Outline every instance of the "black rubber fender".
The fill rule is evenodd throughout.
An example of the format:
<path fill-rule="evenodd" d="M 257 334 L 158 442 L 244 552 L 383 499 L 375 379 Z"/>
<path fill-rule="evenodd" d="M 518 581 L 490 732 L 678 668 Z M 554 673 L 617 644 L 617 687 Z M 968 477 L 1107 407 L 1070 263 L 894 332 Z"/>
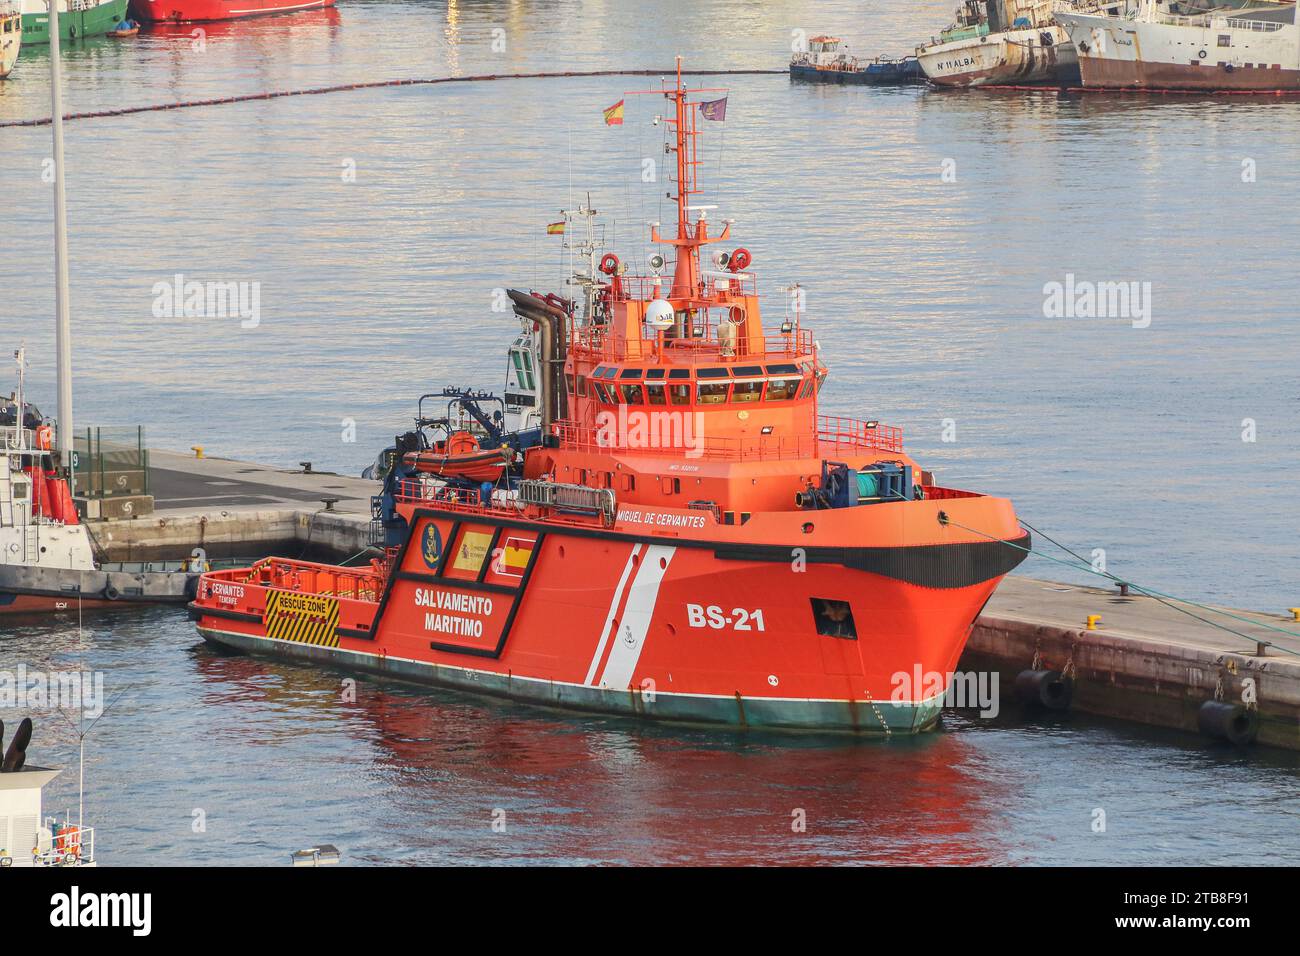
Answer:
<path fill-rule="evenodd" d="M 1204 702 L 1198 710 L 1197 718 L 1199 730 L 1206 735 L 1225 740 L 1239 746 L 1246 746 L 1254 742 L 1258 734 L 1259 726 L 1258 712 L 1243 705 L 1210 700 Z"/>
<path fill-rule="evenodd" d="M 107 600 L 112 601 L 116 601 L 120 599 L 121 593 L 119 589 L 111 583 L 106 584 L 102 592 L 102 596 Z"/>
<path fill-rule="evenodd" d="M 1027 704 L 1053 711 L 1067 711 L 1071 707 L 1074 679 L 1065 676 L 1058 670 L 1023 670 L 1015 677 L 1014 688 L 1017 698 Z"/>

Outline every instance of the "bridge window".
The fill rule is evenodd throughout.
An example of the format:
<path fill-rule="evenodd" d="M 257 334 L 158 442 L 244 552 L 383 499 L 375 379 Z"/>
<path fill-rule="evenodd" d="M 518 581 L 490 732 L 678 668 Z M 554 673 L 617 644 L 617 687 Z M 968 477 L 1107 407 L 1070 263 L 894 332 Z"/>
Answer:
<path fill-rule="evenodd" d="M 665 370 L 661 368 L 651 368 L 646 371 L 646 378 L 651 379 L 660 379 L 664 378 Z"/>
<path fill-rule="evenodd" d="M 699 404 L 720 404 L 726 402 L 729 388 L 727 383 L 716 383 L 700 382 L 698 388 Z"/>
<path fill-rule="evenodd" d="M 642 370 L 637 368 L 626 368 L 622 370 L 620 377 L 624 379 L 638 379 L 642 377 Z"/>
<path fill-rule="evenodd" d="M 640 384 L 624 384 L 620 386 L 622 395 L 623 402 L 627 404 L 633 404 L 637 405 L 644 404 L 642 389 Z"/>
<path fill-rule="evenodd" d="M 581 397 L 585 397 L 588 395 L 587 382 L 587 378 L 579 374 L 576 379 L 576 387 L 577 395 Z"/>
<path fill-rule="evenodd" d="M 670 384 L 669 391 L 672 405 L 691 405 L 692 393 L 691 384 Z"/>
<path fill-rule="evenodd" d="M 648 399 L 648 403 L 652 405 L 665 405 L 667 401 L 664 383 L 647 383 L 646 387 Z"/>
<path fill-rule="evenodd" d="M 738 403 L 747 403 L 756 402 L 760 399 L 763 388 L 763 381 L 746 381 L 738 382 L 733 386 L 732 401 Z"/>
<path fill-rule="evenodd" d="M 769 401 L 783 401 L 793 399 L 801 382 L 800 378 L 781 378 L 768 381 L 765 399 Z"/>
<path fill-rule="evenodd" d="M 669 370 L 669 378 L 675 380 L 690 378 L 690 370 L 683 368 L 675 368 Z"/>
<path fill-rule="evenodd" d="M 599 382 L 593 381 L 592 386 L 601 402 L 608 404 L 615 404 L 614 399 L 610 395 L 605 386 Z"/>

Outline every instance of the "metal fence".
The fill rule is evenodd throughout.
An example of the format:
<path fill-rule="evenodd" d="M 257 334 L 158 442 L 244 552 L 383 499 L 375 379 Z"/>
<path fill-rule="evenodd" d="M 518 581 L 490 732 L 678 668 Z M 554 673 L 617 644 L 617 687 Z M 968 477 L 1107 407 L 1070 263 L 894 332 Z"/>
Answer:
<path fill-rule="evenodd" d="M 143 426 L 124 426 L 120 427 L 89 427 L 81 434 L 74 435 L 74 494 L 78 497 L 98 499 L 149 494 L 149 474 L 148 457 Z"/>

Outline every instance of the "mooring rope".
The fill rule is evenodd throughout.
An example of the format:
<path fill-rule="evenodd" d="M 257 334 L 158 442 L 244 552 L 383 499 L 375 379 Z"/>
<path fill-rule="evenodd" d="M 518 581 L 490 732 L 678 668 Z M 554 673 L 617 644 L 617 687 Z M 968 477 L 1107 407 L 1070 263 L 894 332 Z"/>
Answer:
<path fill-rule="evenodd" d="M 670 70 L 635 69 L 627 70 L 573 71 L 508 74 L 487 74 L 451 77 L 406 78 L 299 89 L 262 92 L 225 97 L 128 107 L 114 109 L 64 114 L 65 121 L 123 116 L 131 114 L 212 106 L 286 97 L 314 95 L 388 87 L 437 85 L 442 84 L 483 82 L 503 80 L 543 79 L 624 76 L 666 76 L 677 73 L 675 68 Z M 704 70 L 682 70 L 684 76 L 761 75 L 788 74 L 787 69 L 750 69 Z M 33 119 L 0 121 L 0 128 L 50 125 L 51 116 Z"/>
<path fill-rule="evenodd" d="M 1290 637 L 1300 639 L 1300 633 L 1239 615 L 1226 610 L 1142 586 L 1108 572 L 1098 570 L 1089 562 L 1022 519 L 1017 520 L 1027 530 L 1048 540 L 1076 558 L 1079 564 L 1062 560 L 1053 556 L 966 526 L 945 515 L 943 522 L 1024 552 L 1028 555 L 1046 559 L 1075 570 L 1082 570 L 1128 586 L 1138 592 L 1150 597 L 1178 612 L 1257 645 L 1271 648 L 1293 656 L 1300 657 L 1300 652 L 1269 641 L 1250 636 L 1218 622 L 1205 618 L 1177 605 L 1183 604 L 1234 619 L 1250 625 L 1281 633 Z"/>

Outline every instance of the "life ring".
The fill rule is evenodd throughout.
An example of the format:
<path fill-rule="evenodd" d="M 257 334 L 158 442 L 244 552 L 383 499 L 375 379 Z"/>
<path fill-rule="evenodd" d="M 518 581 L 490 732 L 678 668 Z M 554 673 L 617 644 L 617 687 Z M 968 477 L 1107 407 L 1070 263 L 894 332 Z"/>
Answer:
<path fill-rule="evenodd" d="M 746 249 L 742 247 L 735 250 L 730 257 L 726 267 L 731 271 L 734 272 L 744 271 L 752 262 L 752 254 Z"/>
<path fill-rule="evenodd" d="M 606 253 L 602 258 L 600 262 L 599 268 L 601 272 L 607 275 L 614 275 L 618 272 L 620 265 L 620 261 L 617 255 L 610 253 Z"/>
<path fill-rule="evenodd" d="M 1234 64 L 1228 62 L 1225 66 L 1225 72 L 1230 73 L 1234 72 L 1235 68 Z"/>
<path fill-rule="evenodd" d="M 102 595 L 106 600 L 113 601 L 120 599 L 121 593 L 119 589 L 115 587 L 112 583 L 107 583 L 103 590 Z"/>
<path fill-rule="evenodd" d="M 1207 55 L 1207 51 L 1203 49 L 1197 53 L 1199 59 L 1205 59 Z"/>

